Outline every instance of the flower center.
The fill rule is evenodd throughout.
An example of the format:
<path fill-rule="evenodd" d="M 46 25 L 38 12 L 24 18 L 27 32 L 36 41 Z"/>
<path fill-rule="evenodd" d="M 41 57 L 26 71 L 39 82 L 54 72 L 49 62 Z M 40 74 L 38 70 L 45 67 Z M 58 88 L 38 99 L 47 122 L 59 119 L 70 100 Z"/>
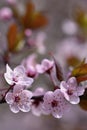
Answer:
<path fill-rule="evenodd" d="M 36 107 L 38 107 L 40 103 L 40 101 L 36 100 L 34 100 L 32 104 Z"/>
<path fill-rule="evenodd" d="M 13 80 L 14 82 L 18 82 L 17 77 L 15 78 L 13 78 Z"/>
<path fill-rule="evenodd" d="M 69 90 L 67 91 L 68 95 L 72 95 L 73 94 L 73 90 Z"/>
<path fill-rule="evenodd" d="M 18 96 L 15 97 L 15 101 L 17 104 L 20 100 L 20 97 Z"/>
<path fill-rule="evenodd" d="M 52 107 L 57 107 L 58 103 L 58 101 L 54 100 L 53 100 L 51 104 Z"/>

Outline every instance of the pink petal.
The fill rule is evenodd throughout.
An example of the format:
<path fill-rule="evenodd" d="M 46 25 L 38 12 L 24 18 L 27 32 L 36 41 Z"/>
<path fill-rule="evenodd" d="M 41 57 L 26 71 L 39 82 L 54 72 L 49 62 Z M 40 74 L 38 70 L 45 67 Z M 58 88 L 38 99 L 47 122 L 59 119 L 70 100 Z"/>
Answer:
<path fill-rule="evenodd" d="M 20 76 L 24 75 L 25 74 L 25 70 L 24 66 L 21 65 L 17 66 L 14 70 L 14 74 Z"/>
<path fill-rule="evenodd" d="M 58 101 L 62 101 L 64 98 L 64 96 L 62 92 L 58 89 L 57 88 L 54 92 L 53 96 L 54 98 L 54 100 Z"/>
<path fill-rule="evenodd" d="M 80 96 L 84 94 L 85 90 L 82 86 L 81 87 L 77 87 L 77 92 L 78 96 Z"/>
<path fill-rule="evenodd" d="M 48 114 L 51 113 L 51 103 L 53 100 L 53 92 L 51 91 L 49 91 L 45 93 L 43 100 L 44 100 L 43 105 L 43 111 Z"/>
<path fill-rule="evenodd" d="M 45 93 L 43 88 L 38 87 L 35 91 L 34 94 L 34 96 L 43 95 Z"/>
<path fill-rule="evenodd" d="M 19 85 L 15 85 L 13 91 L 13 93 L 16 93 L 14 94 L 18 93 L 22 92 L 22 91 L 24 87 L 24 86 Z"/>
<path fill-rule="evenodd" d="M 26 103 L 28 104 L 19 104 L 18 107 L 21 111 L 25 112 L 29 112 L 30 110 L 30 104 Z"/>
<path fill-rule="evenodd" d="M 42 114 L 41 107 L 39 105 L 38 107 L 32 106 L 32 113 L 37 116 L 40 116 Z"/>
<path fill-rule="evenodd" d="M 23 90 L 20 96 L 22 100 L 23 99 L 28 99 L 28 102 L 32 96 L 33 95 L 31 91 L 27 90 Z"/>
<path fill-rule="evenodd" d="M 44 68 L 42 68 L 44 67 L 39 64 L 36 65 L 36 70 L 37 72 L 42 74 L 43 73 L 45 72 Z"/>
<path fill-rule="evenodd" d="M 52 110 L 52 115 L 56 118 L 61 118 L 63 115 L 63 110 L 62 112 L 61 108 L 57 108 L 56 106 L 56 108 Z"/>
<path fill-rule="evenodd" d="M 49 69 L 53 66 L 54 62 L 47 59 L 45 59 L 42 61 L 42 65 L 46 67 L 46 69 Z"/>
<path fill-rule="evenodd" d="M 5 97 L 6 102 L 9 104 L 13 104 L 14 100 L 13 94 L 10 92 L 8 92 Z"/>
<path fill-rule="evenodd" d="M 48 103 L 48 102 L 52 102 L 53 98 L 53 92 L 51 91 L 49 91 L 45 93 L 44 97 L 44 101 Z"/>
<path fill-rule="evenodd" d="M 69 101 L 70 100 L 70 96 L 65 92 L 63 93 L 66 100 Z"/>
<path fill-rule="evenodd" d="M 11 105 L 10 106 L 10 110 L 14 113 L 18 113 L 19 112 L 19 108 L 18 108 L 17 104 L 13 104 Z"/>
<path fill-rule="evenodd" d="M 16 84 L 18 84 L 27 86 L 31 86 L 32 82 L 33 84 L 34 79 L 32 78 L 30 78 L 26 76 L 22 77 L 21 76 Z"/>
<path fill-rule="evenodd" d="M 77 82 L 75 77 L 71 77 L 68 81 L 67 84 L 71 86 L 69 87 L 77 87 Z"/>

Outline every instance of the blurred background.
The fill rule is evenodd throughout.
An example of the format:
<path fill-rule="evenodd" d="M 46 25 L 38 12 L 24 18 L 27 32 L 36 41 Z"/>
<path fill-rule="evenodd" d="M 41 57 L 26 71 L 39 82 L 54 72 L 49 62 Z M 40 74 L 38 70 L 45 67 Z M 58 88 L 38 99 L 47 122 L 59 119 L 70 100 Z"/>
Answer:
<path fill-rule="evenodd" d="M 63 51 L 65 50 L 67 51 L 63 54 L 65 55 L 68 50 L 64 48 L 69 45 L 71 47 L 73 42 L 77 45 L 73 46 L 69 51 L 74 50 L 74 51 L 71 52 L 75 54 L 74 56 L 77 60 L 77 57 L 79 60 L 84 58 L 87 56 L 86 37 L 86 30 L 84 35 L 84 33 L 78 33 L 82 31 L 81 30 L 79 26 L 78 28 L 79 23 L 74 19 L 75 10 L 80 7 L 82 11 L 83 10 L 87 13 L 87 0 L 32 0 L 35 6 L 36 10 L 41 11 L 46 16 L 48 20 L 48 24 L 44 27 L 33 31 L 35 36 L 40 32 L 44 32 L 46 35 L 45 44 L 46 48 L 46 52 L 43 57 L 42 53 L 40 59 L 47 56 L 49 52 L 52 52 L 55 56 L 56 58 L 65 69 L 67 65 L 68 66 L 70 65 L 64 62 L 67 62 L 63 60 L 61 56 Z M 0 130 L 87 130 L 87 112 L 79 107 L 79 105 L 73 105 L 71 110 L 62 117 L 64 118 L 58 119 L 53 118 L 55 117 L 50 116 L 46 116 L 42 115 L 43 116 L 38 117 L 34 115 L 30 112 L 28 113 L 24 113 L 20 112 L 17 114 L 12 113 L 9 108 L 10 107 L 6 104 L 1 104 L 0 107 Z M 13 19 L 12 19 L 4 21 L 2 19 L 0 22 L 0 54 L 2 55 L 4 50 L 6 50 L 7 44 L 7 38 L 6 36 L 10 25 L 13 21 Z M 13 67 L 19 64 L 22 60 L 24 58 L 30 53 L 33 51 L 26 48 L 28 47 L 25 47 L 22 51 L 22 53 L 15 53 L 11 58 L 11 66 Z M 24 4 L 30 1 L 28 0 L 16 0 L 18 4 L 17 6 L 18 10 L 22 13 L 23 9 L 23 5 L 26 5 Z M 10 7 L 7 1 L 5 0 L 0 0 L 0 9 L 3 7 Z M 1 63 L 0 64 L 0 72 L 2 73 L 5 69 L 4 63 L 2 61 L 2 57 L 0 56 Z M 70 28 L 66 23 L 66 21 L 74 21 L 73 26 L 71 23 Z M 0 80 L 1 86 L 7 83 L 2 83 L 4 82 L 2 78 Z M 38 82 L 39 86 L 43 84 Z M 75 46 L 77 46 L 78 43 L 78 46 L 76 50 Z M 71 58 L 74 55 L 70 54 Z M 61 48 L 64 47 L 61 51 L 60 47 Z M 81 53 L 78 51 L 81 50 Z M 75 28 L 74 30 L 73 32 L 73 28 Z M 80 56 L 78 55 L 83 54 Z M 79 35 L 79 40 L 78 38 Z M 71 61 L 70 64 L 71 66 Z M 86 15 L 87 18 L 87 14 Z"/>

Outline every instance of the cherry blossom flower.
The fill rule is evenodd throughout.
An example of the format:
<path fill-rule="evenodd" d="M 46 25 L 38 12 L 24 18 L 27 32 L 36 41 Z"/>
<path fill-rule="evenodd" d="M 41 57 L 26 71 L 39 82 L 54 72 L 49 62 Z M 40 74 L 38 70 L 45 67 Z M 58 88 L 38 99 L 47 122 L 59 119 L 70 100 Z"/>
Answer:
<path fill-rule="evenodd" d="M 45 114 L 51 114 L 56 118 L 61 118 L 65 112 L 69 110 L 70 107 L 68 106 L 70 105 L 66 99 L 64 97 L 62 92 L 58 89 L 57 88 L 54 92 L 50 91 L 46 92 L 43 99 L 44 103 L 43 101 L 43 111 L 45 111 Z"/>
<path fill-rule="evenodd" d="M 39 54 L 43 54 L 42 55 L 46 53 L 46 46 L 45 48 L 44 42 L 46 38 L 46 34 L 43 32 L 39 32 L 36 37 L 32 36 L 32 37 L 28 39 L 28 45 L 30 46 L 34 46 L 36 50 Z"/>
<path fill-rule="evenodd" d="M 0 9 L 0 19 L 3 20 L 10 20 L 8 19 L 12 18 L 12 16 L 13 14 L 11 9 L 7 7 L 2 7 L 4 8 Z"/>
<path fill-rule="evenodd" d="M 32 34 L 32 30 L 28 29 L 26 29 L 25 32 L 24 32 L 26 37 L 30 37 Z"/>
<path fill-rule="evenodd" d="M 10 108 L 11 111 L 15 113 L 18 113 L 20 109 L 22 112 L 26 112 L 30 111 L 31 106 L 31 102 L 32 92 L 27 90 L 23 90 L 23 87 L 19 85 L 15 85 L 13 89 L 13 92 L 8 92 L 5 97 L 6 102 L 9 104 Z"/>
<path fill-rule="evenodd" d="M 80 100 L 79 96 L 83 95 L 85 90 L 84 87 L 80 86 L 77 85 L 77 82 L 75 77 L 73 77 L 69 78 L 70 79 L 66 82 L 67 81 L 62 81 L 60 85 L 61 92 L 65 95 L 64 96 L 66 99 L 67 100 L 72 104 L 77 104 L 81 101 Z"/>
<path fill-rule="evenodd" d="M 31 109 L 33 114 L 37 116 L 40 116 L 43 112 L 42 107 L 43 99 L 42 98 L 38 98 L 38 100 L 33 100 L 32 103 L 32 108 Z M 43 96 L 45 92 L 44 89 L 39 87 L 40 88 L 37 88 L 33 94 L 33 96 Z"/>
<path fill-rule="evenodd" d="M 18 0 L 6 0 L 7 3 L 11 5 L 16 5 L 17 1 Z"/>
<path fill-rule="evenodd" d="M 74 21 L 70 20 L 65 20 L 62 25 L 62 29 L 65 34 L 70 35 L 75 35 L 78 31 L 78 27 L 76 23 Z"/>
<path fill-rule="evenodd" d="M 48 72 L 52 69 L 54 65 L 54 61 L 51 61 L 47 59 L 43 59 L 45 60 L 42 60 L 41 64 L 37 64 L 36 66 L 37 72 L 42 74 L 43 73 Z"/>
<path fill-rule="evenodd" d="M 23 85 L 28 87 L 33 83 L 33 79 L 28 77 L 27 77 L 25 69 L 22 65 L 17 66 L 14 70 L 11 69 L 7 63 L 6 68 L 6 73 L 4 74 L 5 80 L 6 80 L 8 84 L 12 85 L 16 84 Z"/>
<path fill-rule="evenodd" d="M 36 38 L 35 42 L 36 48 L 38 53 L 43 54 L 47 53 L 46 52 L 46 48 L 44 44 L 44 42 L 46 38 L 46 34 L 43 32 L 39 32 Z"/>
<path fill-rule="evenodd" d="M 27 75 L 27 76 L 32 77 L 36 77 L 37 73 L 36 69 L 35 65 L 36 67 L 36 61 L 37 55 L 33 53 L 34 54 L 32 54 L 25 59 L 23 60 L 21 64 L 25 67 Z"/>
<path fill-rule="evenodd" d="M 84 52 L 81 51 L 85 49 L 81 49 L 84 47 L 80 44 L 79 43 L 77 39 L 78 38 L 73 37 L 69 37 L 71 38 L 66 38 L 58 42 L 60 45 L 61 46 L 58 45 L 56 46 L 55 57 L 57 57 L 59 63 L 64 67 L 67 65 L 67 59 L 71 57 L 75 57 L 80 60 L 80 59 L 83 60 L 83 59 L 85 56 L 86 55 L 82 56 L 81 56 Z M 80 52 L 82 53 L 77 53 Z"/>

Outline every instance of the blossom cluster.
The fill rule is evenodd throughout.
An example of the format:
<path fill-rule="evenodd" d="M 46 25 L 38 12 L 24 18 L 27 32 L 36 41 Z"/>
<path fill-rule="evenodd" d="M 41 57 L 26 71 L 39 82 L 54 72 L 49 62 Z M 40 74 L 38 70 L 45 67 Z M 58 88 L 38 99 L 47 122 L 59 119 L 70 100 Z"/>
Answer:
<path fill-rule="evenodd" d="M 22 61 L 21 65 L 17 66 L 14 70 L 11 69 L 7 63 L 6 67 L 6 71 L 4 75 L 5 79 L 10 86 L 10 87 L 9 91 L 7 91 L 5 96 L 5 100 L 10 107 L 10 110 L 15 113 L 17 113 L 21 110 L 23 112 L 28 112 L 31 110 L 33 114 L 39 116 L 42 114 L 48 115 L 51 114 L 56 118 L 61 118 L 64 114 L 66 112 L 69 110 L 71 105 L 69 104 L 78 104 L 80 101 L 80 96 L 84 94 L 85 88 L 77 83 L 77 81 L 75 77 L 71 77 L 66 80 L 62 81 L 55 86 L 56 79 L 55 81 L 53 74 L 53 72 L 56 76 L 54 69 L 55 68 L 55 64 L 54 60 L 43 59 L 40 65 L 36 61 L 35 55 L 34 54 Z M 30 90 L 29 89 L 33 83 L 35 79 L 37 79 L 38 78 L 40 74 L 45 74 L 43 73 L 49 74 L 47 75 L 51 76 L 51 79 L 54 84 L 54 90 L 52 91 L 45 91 L 44 88 L 39 87 L 33 92 Z M 57 77 L 56 78 L 57 80 Z"/>
<path fill-rule="evenodd" d="M 68 112 L 71 106 L 80 103 L 82 97 L 84 97 L 86 88 L 87 88 L 84 83 L 87 79 L 87 64 L 83 59 L 87 54 L 87 38 L 82 36 L 87 34 L 86 29 L 84 32 L 84 25 L 82 24 L 87 24 L 83 18 L 81 23 L 77 23 L 80 21 L 69 20 L 65 20 L 62 26 L 62 32 L 68 37 L 62 40 L 58 44 L 54 49 L 56 49 L 53 55 L 51 60 L 45 58 L 38 64 L 38 55 L 45 57 L 48 53 L 45 45 L 44 45 L 46 38 L 46 34 L 43 32 L 39 32 L 36 36 L 33 32 L 43 26 L 47 25 L 48 21 L 42 12 L 45 11 L 38 11 L 35 7 L 33 2 L 31 1 L 25 5 L 20 2 L 16 0 L 6 0 L 7 6 L 0 8 L 0 21 L 10 21 L 10 25 L 7 32 L 7 44 L 4 48 L 0 53 L 2 52 L 0 59 L 6 67 L 6 72 L 4 73 L 4 77 L 7 83 L 8 83 L 8 87 L 4 89 L 0 89 L 1 95 L 0 103 L 6 103 L 9 105 L 10 109 L 13 113 L 18 113 L 19 111 L 26 112 L 31 111 L 34 115 L 39 116 L 42 114 L 47 115 L 51 114 L 56 118 L 61 118 L 64 114 L 64 113 Z M 21 52 L 21 50 L 26 50 L 27 47 L 27 52 L 31 51 L 27 54 L 31 54 L 27 58 L 23 59 L 20 64 L 13 69 L 11 69 L 10 64 L 12 67 L 12 60 L 16 52 Z M 44 76 L 49 76 L 45 78 L 48 82 L 48 86 L 51 90 L 44 90 L 47 86 L 43 88 L 41 85 L 37 85 L 37 87 L 33 92 L 34 82 L 35 82 L 42 77 L 46 77 Z M 63 76 L 62 69 L 59 64 L 65 68 L 65 73 Z M 42 78 L 43 84 L 46 85 L 44 78 Z M 55 58 L 55 56 L 58 60 L 58 64 Z M 82 30 L 82 34 L 78 33 Z M 85 13 L 83 16 L 87 16 Z M 73 65 L 79 65 L 76 67 Z M 81 22 L 81 17 L 80 20 Z M 39 59 L 40 60 L 41 56 Z"/>

